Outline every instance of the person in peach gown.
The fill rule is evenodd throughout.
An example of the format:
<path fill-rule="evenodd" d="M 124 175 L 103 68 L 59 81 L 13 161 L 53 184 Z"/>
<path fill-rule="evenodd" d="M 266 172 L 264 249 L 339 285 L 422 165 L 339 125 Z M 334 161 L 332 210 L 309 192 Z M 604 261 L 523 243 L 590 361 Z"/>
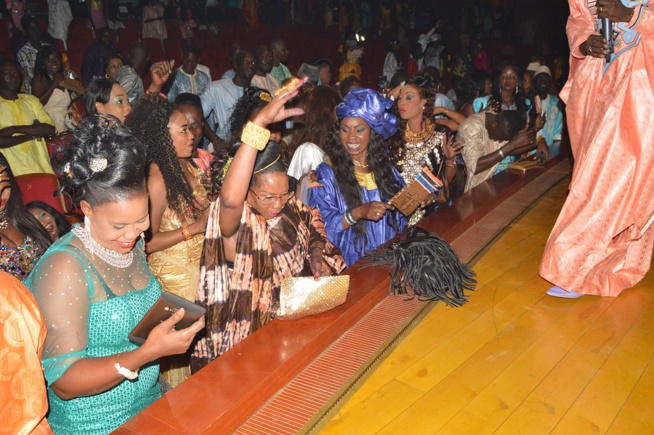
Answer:
<path fill-rule="evenodd" d="M 0 434 L 53 434 L 46 418 L 48 407 L 46 387 L 41 361 L 46 333 L 46 327 L 44 318 L 32 294 L 19 280 L 6 272 L 0 271 L 0 350 L 0 422 Z"/>
<path fill-rule="evenodd" d="M 566 109 L 571 146 L 575 161 L 568 197 L 547 243 L 540 268 L 540 276 L 556 285 L 547 291 L 552 296 L 573 298 L 585 295 L 615 296 L 639 282 L 649 270 L 654 242 L 652 223 L 654 219 L 654 177 L 650 174 L 654 163 L 654 131 L 651 127 L 654 102 L 654 12 L 648 5 L 652 0 L 600 0 L 593 2 L 586 0 L 569 0 L 570 12 L 567 29 L 571 53 L 569 78 L 561 93 Z M 609 62 L 604 61 L 610 47 L 600 33 L 600 18 L 608 18 L 614 22 L 614 48 Z"/>

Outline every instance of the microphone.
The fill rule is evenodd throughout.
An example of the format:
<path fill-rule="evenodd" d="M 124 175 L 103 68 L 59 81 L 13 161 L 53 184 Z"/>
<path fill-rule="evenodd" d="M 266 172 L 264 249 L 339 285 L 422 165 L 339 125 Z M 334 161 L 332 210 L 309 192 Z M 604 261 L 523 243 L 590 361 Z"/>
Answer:
<path fill-rule="evenodd" d="M 609 47 L 608 52 L 605 57 L 606 62 L 609 63 L 611 60 L 611 55 L 614 49 L 613 44 L 613 23 L 610 19 L 606 18 L 601 18 L 601 26 L 602 24 L 601 32 L 602 36 L 606 39 Z"/>

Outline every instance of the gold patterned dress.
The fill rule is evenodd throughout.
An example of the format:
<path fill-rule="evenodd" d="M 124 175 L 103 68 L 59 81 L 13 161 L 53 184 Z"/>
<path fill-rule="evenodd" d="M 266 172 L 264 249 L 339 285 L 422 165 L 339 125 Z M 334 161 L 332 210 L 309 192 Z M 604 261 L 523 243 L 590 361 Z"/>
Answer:
<path fill-rule="evenodd" d="M 169 291 L 194 303 L 199 279 L 200 261 L 204 240 L 204 234 L 197 234 L 187 241 L 183 241 L 162 251 L 155 252 L 150 255 L 149 262 L 150 269 L 161 284 L 163 291 Z M 161 360 L 161 366 L 162 374 L 170 384 L 174 388 L 190 376 L 189 356 L 185 354 L 166 358 Z M 185 220 L 169 207 L 167 207 L 162 217 L 159 231 L 164 232 L 180 230 L 183 225 L 189 225 L 193 221 Z M 195 198 L 204 208 L 208 207 L 207 193 L 203 181 L 203 174 L 201 170 L 192 165 L 191 169 L 195 176 L 195 188 L 193 193 Z"/>

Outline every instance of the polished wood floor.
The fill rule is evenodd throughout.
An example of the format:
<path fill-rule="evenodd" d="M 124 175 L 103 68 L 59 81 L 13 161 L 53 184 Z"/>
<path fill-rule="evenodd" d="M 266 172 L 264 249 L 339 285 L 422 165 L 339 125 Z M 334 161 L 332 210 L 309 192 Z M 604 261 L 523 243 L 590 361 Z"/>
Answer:
<path fill-rule="evenodd" d="M 479 283 L 468 304 L 456 310 L 438 304 L 383 362 L 326 426 L 322 434 L 425 434 L 440 433 L 463 434 L 537 434 L 546 433 L 569 434 L 605 433 L 618 434 L 653 434 L 654 428 L 654 271 L 638 285 L 615 298 L 585 297 L 575 300 L 552 299 L 543 292 L 550 286 L 536 274 L 542 251 L 566 195 L 567 186 L 564 182 L 549 193 L 500 237 L 475 265 Z"/>

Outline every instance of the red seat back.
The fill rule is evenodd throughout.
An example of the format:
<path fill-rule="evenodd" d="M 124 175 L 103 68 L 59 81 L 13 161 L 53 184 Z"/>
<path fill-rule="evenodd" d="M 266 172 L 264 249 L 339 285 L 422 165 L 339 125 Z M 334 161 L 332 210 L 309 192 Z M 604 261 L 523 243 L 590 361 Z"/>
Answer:
<path fill-rule="evenodd" d="M 34 201 L 41 201 L 50 205 L 63 214 L 65 214 L 65 212 L 60 195 L 53 196 L 54 192 L 59 189 L 59 185 L 57 177 L 53 174 L 41 173 L 35 174 L 27 174 L 15 177 L 21 193 L 24 204 Z"/>

